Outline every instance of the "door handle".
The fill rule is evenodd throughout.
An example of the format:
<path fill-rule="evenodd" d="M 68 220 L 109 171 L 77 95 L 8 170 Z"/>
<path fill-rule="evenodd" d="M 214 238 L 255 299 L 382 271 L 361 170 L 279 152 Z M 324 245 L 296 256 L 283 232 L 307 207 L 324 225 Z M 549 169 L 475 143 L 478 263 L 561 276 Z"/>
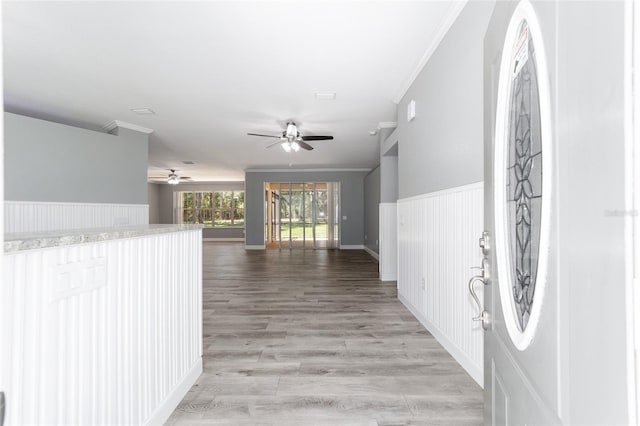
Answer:
<path fill-rule="evenodd" d="M 474 317 L 472 317 L 472 321 L 480 321 L 484 330 L 488 329 L 490 323 L 489 319 L 489 315 L 487 311 L 483 309 L 475 290 L 475 285 L 478 281 L 486 285 L 486 282 L 483 276 L 477 275 L 472 277 L 469 281 L 468 285 L 469 291 L 478 309 L 479 315 Z"/>

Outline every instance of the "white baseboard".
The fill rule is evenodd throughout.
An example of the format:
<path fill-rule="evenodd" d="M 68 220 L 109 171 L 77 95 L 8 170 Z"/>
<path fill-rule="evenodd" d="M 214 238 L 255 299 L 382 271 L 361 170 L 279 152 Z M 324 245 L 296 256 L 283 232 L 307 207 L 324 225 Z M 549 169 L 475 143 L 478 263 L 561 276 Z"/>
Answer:
<path fill-rule="evenodd" d="M 403 297 L 399 293 L 398 298 L 403 304 L 436 339 L 453 357 L 479 385 L 479 386 L 483 388 L 484 379 L 482 366 L 478 366 L 460 349 L 452 342 L 433 324 L 422 315 Z"/>
<path fill-rule="evenodd" d="M 369 254 L 375 259 L 378 261 L 380 260 L 379 256 L 380 255 L 371 249 L 365 246 L 364 245 L 364 250 Z"/>
<path fill-rule="evenodd" d="M 202 358 L 200 358 L 187 373 L 180 382 L 161 404 L 145 423 L 145 425 L 163 425 L 175 410 L 184 397 L 190 389 L 196 382 L 203 370 Z"/>
<path fill-rule="evenodd" d="M 397 274 L 380 274 L 380 280 L 383 281 L 397 281 Z"/>
<path fill-rule="evenodd" d="M 245 239 L 241 237 L 239 238 L 203 238 L 204 243 L 205 242 L 243 242 L 246 240 Z"/>
<path fill-rule="evenodd" d="M 266 247 L 263 243 L 263 245 L 245 245 L 245 249 L 248 250 L 262 250 L 266 249 Z"/>
<path fill-rule="evenodd" d="M 340 245 L 339 249 L 340 248 L 342 250 L 364 250 L 366 246 L 362 245 Z"/>

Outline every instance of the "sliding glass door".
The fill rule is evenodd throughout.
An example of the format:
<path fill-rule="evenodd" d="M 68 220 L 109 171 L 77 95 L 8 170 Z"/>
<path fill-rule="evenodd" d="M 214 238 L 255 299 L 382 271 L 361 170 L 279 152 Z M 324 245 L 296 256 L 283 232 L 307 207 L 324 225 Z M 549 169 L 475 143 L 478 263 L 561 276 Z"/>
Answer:
<path fill-rule="evenodd" d="M 328 248 L 339 248 L 339 182 L 289 182 L 287 183 L 265 183 L 266 205 L 266 240 L 268 248 L 307 248 L 311 249 Z"/>

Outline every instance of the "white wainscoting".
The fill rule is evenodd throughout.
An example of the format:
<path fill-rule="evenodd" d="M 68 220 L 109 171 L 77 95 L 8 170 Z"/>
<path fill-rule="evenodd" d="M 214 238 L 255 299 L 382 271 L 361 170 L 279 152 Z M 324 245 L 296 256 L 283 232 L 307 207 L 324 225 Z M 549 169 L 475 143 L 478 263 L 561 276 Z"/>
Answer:
<path fill-rule="evenodd" d="M 398 239 L 397 218 L 397 203 L 380 203 L 379 208 L 379 226 L 380 258 L 379 271 L 381 281 L 393 281 L 397 280 L 397 262 L 398 258 L 397 243 Z"/>
<path fill-rule="evenodd" d="M 6 424 L 88 425 L 163 424 L 202 372 L 202 254 L 201 231 L 195 230 L 5 254 L 2 294 L 5 309 L 0 318 L 11 321 L 5 329 L 6 340 L 2 342 L 3 362 L 7 401 Z"/>
<path fill-rule="evenodd" d="M 483 381 L 483 331 L 480 324 L 471 320 L 478 312 L 468 291 L 468 280 L 479 271 L 470 268 L 480 266 L 482 258 L 478 243 L 483 227 L 483 183 L 476 183 L 398 201 L 398 294 L 400 299 L 408 308 L 482 387 Z M 481 285 L 476 285 L 479 297 L 483 301 Z"/>
<path fill-rule="evenodd" d="M 81 203 L 45 202 L 5 201 L 4 206 L 4 233 L 39 232 L 104 227 L 109 227 L 121 225 L 141 225 L 148 224 L 149 220 L 148 205 L 119 204 Z"/>

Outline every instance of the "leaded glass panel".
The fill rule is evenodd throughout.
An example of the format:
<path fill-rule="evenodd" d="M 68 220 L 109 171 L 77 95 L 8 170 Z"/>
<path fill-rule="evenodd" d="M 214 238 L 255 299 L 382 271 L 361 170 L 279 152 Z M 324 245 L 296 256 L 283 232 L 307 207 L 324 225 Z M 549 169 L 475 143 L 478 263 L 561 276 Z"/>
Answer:
<path fill-rule="evenodd" d="M 528 323 L 535 294 L 537 268 L 540 243 L 541 199 L 542 195 L 542 154 L 540 108 L 536 69 L 535 50 L 526 21 L 522 21 L 514 50 L 516 54 L 511 85 L 511 96 L 509 110 L 509 131 L 507 151 L 507 215 L 508 225 L 507 229 L 512 280 L 512 296 L 520 329 L 524 330 Z"/>

